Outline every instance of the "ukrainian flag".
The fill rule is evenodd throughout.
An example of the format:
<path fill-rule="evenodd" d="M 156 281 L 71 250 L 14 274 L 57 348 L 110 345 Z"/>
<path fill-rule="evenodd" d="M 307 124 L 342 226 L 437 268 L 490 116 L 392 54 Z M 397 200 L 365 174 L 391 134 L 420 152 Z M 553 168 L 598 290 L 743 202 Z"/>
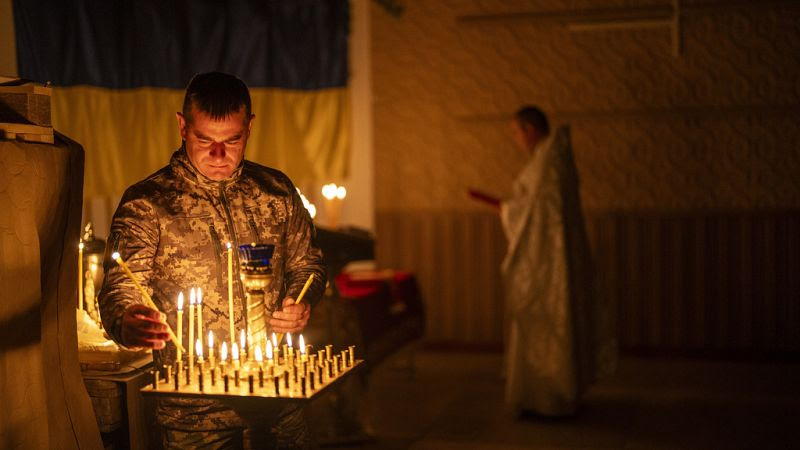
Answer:
<path fill-rule="evenodd" d="M 250 86 L 255 120 L 245 158 L 282 170 L 296 181 L 341 179 L 345 176 L 350 137 L 347 47 L 349 24 L 348 0 L 229 0 L 13 0 L 13 7 L 20 77 L 53 84 L 52 119 L 55 128 L 81 143 L 86 151 L 84 197 L 118 197 L 126 187 L 167 164 L 171 152 L 181 144 L 175 112 L 181 110 L 184 87 L 195 73 L 216 70 L 236 74 Z"/>

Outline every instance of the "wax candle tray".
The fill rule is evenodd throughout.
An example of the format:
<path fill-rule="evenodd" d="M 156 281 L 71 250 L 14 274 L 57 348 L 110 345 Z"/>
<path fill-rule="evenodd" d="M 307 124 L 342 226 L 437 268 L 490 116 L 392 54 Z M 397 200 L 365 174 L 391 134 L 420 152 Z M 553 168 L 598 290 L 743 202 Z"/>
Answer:
<path fill-rule="evenodd" d="M 152 373 L 151 384 L 141 389 L 143 396 L 216 399 L 238 401 L 275 402 L 287 402 L 300 403 L 307 402 L 330 390 L 360 369 L 363 365 L 363 360 L 355 360 L 351 362 L 344 360 L 336 367 L 332 364 L 320 365 L 313 371 L 294 369 L 287 370 L 282 366 L 263 366 L 261 371 L 250 369 L 235 370 L 231 367 L 226 368 L 227 379 L 221 375 L 220 366 L 215 368 L 213 375 L 211 369 L 203 368 L 201 377 L 199 368 L 188 374 L 188 369 L 176 370 L 156 370 Z"/>

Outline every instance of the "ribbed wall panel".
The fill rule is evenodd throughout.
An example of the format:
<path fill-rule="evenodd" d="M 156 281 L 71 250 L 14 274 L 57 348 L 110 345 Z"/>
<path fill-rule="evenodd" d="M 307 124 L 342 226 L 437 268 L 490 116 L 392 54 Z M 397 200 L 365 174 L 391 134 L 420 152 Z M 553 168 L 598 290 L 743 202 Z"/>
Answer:
<path fill-rule="evenodd" d="M 615 310 L 621 347 L 625 349 L 728 354 L 744 353 L 795 354 L 800 351 L 800 211 L 794 211 L 701 213 L 601 212 L 587 214 L 587 230 L 592 244 L 597 293 L 610 301 Z M 503 299 L 498 270 L 507 246 L 497 217 L 488 213 L 432 211 L 380 212 L 377 216 L 377 255 L 380 266 L 413 270 L 418 277 L 427 310 L 427 336 L 430 341 L 474 345 L 499 344 L 502 340 Z"/>

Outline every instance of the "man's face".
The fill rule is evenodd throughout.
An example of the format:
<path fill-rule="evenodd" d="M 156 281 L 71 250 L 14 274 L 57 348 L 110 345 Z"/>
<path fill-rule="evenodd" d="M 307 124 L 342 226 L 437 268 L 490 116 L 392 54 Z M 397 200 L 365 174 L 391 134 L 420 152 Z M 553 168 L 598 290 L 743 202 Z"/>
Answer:
<path fill-rule="evenodd" d="M 230 177 L 243 159 L 247 140 L 249 136 L 253 115 L 247 118 L 244 108 L 220 120 L 214 120 L 207 114 L 192 107 L 191 118 L 185 117 L 179 111 L 177 115 L 181 136 L 185 143 L 185 147 L 189 158 L 192 163 L 202 174 L 211 179 L 219 181 Z"/>
<path fill-rule="evenodd" d="M 516 119 L 511 122 L 512 131 L 515 140 L 520 150 L 521 150 L 527 154 L 531 153 L 539 140 L 539 135 L 534 128 L 530 125 L 523 123 Z"/>

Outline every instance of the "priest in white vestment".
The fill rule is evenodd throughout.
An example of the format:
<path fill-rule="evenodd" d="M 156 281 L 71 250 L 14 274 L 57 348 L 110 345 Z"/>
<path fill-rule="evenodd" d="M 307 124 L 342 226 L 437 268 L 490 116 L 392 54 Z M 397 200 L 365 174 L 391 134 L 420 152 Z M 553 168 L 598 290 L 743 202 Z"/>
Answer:
<path fill-rule="evenodd" d="M 502 273 L 506 296 L 506 403 L 516 412 L 524 411 L 543 416 L 568 416 L 576 413 L 581 396 L 590 384 L 600 376 L 610 373 L 616 365 L 616 349 L 610 310 L 593 291 L 591 262 L 579 197 L 578 178 L 571 150 L 569 127 L 561 127 L 551 134 L 544 114 L 535 107 L 524 107 L 515 115 L 515 124 L 518 143 L 531 155 L 514 183 L 512 197 L 499 203 L 501 218 L 508 241 L 508 251 L 502 265 Z"/>

